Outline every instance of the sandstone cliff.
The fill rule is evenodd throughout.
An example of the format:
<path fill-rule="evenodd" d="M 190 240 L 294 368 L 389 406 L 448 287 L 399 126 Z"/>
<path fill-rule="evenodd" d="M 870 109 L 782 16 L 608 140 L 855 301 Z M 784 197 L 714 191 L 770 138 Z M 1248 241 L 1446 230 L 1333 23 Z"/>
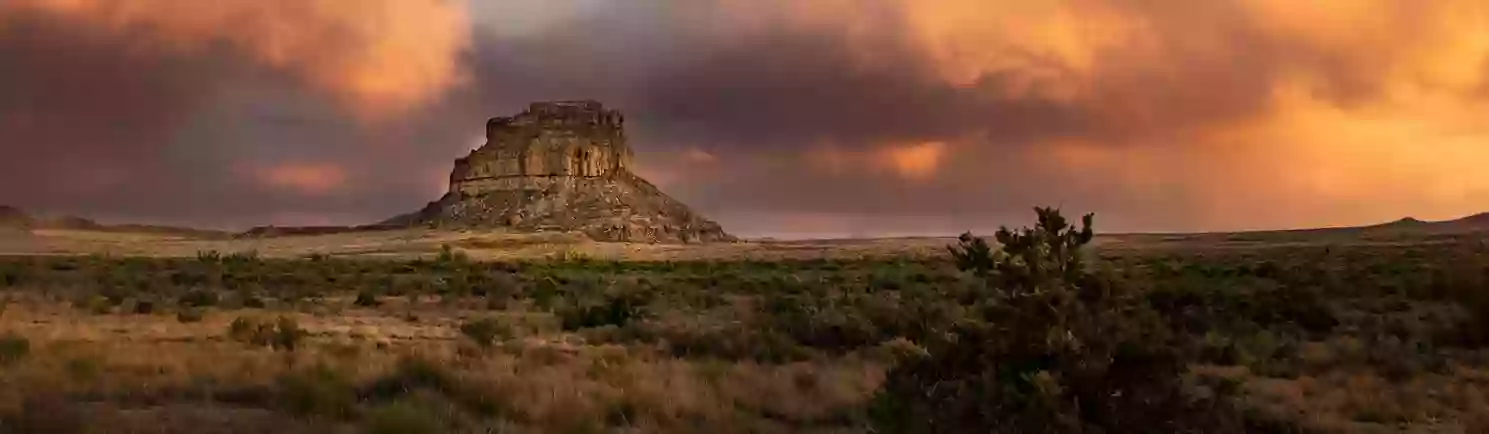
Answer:
<path fill-rule="evenodd" d="M 595 240 L 649 242 L 702 242 L 732 240 L 717 224 L 702 217 L 631 172 L 633 154 L 627 142 L 622 114 L 593 101 L 534 102 L 526 111 L 515 116 L 493 118 L 486 124 L 487 143 L 454 162 L 448 193 L 422 210 L 385 221 L 384 225 L 427 225 L 441 227 L 503 227 L 531 231 L 581 231 Z"/>

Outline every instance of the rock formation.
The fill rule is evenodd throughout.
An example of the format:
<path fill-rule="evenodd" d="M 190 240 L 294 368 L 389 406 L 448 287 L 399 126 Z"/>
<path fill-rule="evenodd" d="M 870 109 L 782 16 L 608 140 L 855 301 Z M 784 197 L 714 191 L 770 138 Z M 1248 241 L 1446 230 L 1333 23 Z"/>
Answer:
<path fill-rule="evenodd" d="M 486 125 L 486 144 L 454 162 L 448 193 L 418 212 L 387 220 L 384 225 L 428 225 L 440 227 L 506 227 L 528 231 L 579 231 L 596 240 L 647 242 L 700 242 L 732 240 L 717 224 L 701 217 L 631 172 L 633 155 L 626 138 L 623 115 L 594 101 L 536 102 L 517 116 L 492 118 Z"/>

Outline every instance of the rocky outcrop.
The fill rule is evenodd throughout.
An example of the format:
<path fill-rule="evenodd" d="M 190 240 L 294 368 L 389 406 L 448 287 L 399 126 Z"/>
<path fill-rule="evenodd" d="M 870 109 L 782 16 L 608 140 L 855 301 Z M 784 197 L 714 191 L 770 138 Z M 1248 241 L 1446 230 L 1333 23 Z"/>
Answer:
<path fill-rule="evenodd" d="M 424 225 L 452 228 L 504 227 L 526 231 L 578 231 L 596 240 L 644 242 L 703 242 L 733 240 L 717 223 L 707 220 L 631 172 L 633 154 L 627 142 L 623 115 L 594 101 L 533 102 L 527 110 L 515 116 L 493 118 L 487 123 L 486 144 L 454 162 L 448 193 L 422 210 L 385 221 L 383 225 Z"/>

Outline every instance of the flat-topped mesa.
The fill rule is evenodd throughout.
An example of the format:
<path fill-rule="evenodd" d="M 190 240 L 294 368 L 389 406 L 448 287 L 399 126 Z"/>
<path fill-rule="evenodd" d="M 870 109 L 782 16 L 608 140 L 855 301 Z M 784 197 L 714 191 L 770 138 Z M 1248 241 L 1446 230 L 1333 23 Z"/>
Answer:
<path fill-rule="evenodd" d="M 473 196 L 499 191 L 541 190 L 562 182 L 567 178 L 600 178 L 629 173 L 633 157 L 624 129 L 624 116 L 618 111 L 605 109 L 601 103 L 594 101 L 535 102 L 525 111 L 514 116 L 491 118 L 486 127 L 486 143 L 463 158 L 457 159 L 450 180 L 450 192 Z"/>
<path fill-rule="evenodd" d="M 487 143 L 455 162 L 448 192 L 419 211 L 394 217 L 379 224 L 385 226 L 425 225 L 430 227 L 472 229 L 495 228 L 530 232 L 561 231 L 582 233 L 594 240 L 660 243 L 734 241 L 717 223 L 704 218 L 631 171 L 633 155 L 624 130 L 624 118 L 619 111 L 607 110 L 596 101 L 535 102 L 525 111 L 514 116 L 490 118 L 486 126 Z"/>

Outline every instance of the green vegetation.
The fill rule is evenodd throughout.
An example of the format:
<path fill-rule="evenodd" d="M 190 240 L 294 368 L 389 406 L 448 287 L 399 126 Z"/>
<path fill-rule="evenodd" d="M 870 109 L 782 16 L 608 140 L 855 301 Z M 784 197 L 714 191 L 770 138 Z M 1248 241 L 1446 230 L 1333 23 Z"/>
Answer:
<path fill-rule="evenodd" d="M 13 334 L 7 334 L 0 337 L 0 365 L 10 364 L 18 361 L 26 357 L 31 352 L 31 344 L 29 339 Z"/>
<path fill-rule="evenodd" d="M 0 382 L 59 392 L 77 401 L 139 400 L 133 404 L 224 402 L 372 432 L 692 432 L 705 429 L 729 432 L 1389 432 L 1432 427 L 1469 432 L 1489 428 L 1481 409 L 1489 399 L 1489 249 L 1474 235 L 1406 242 L 1302 243 L 1226 248 L 1184 245 L 1146 249 L 1094 246 L 1090 215 L 1073 225 L 1055 210 L 1039 209 L 1033 228 L 999 230 L 990 240 L 964 234 L 942 258 L 707 262 L 610 262 L 575 256 L 546 261 L 481 263 L 446 245 L 433 259 L 404 261 L 336 258 L 280 259 L 205 251 L 194 258 L 0 257 L 0 294 L 11 307 L 0 316 L 0 363 Z M 143 363 L 87 339 L 52 338 L 51 323 L 139 321 L 141 330 L 176 328 L 120 346 L 150 353 Z M 80 314 L 60 321 L 42 315 L 58 299 Z M 170 358 L 211 357 L 203 364 L 148 362 Z M 40 374 L 48 362 L 59 366 L 54 378 Z M 120 334 L 104 327 L 86 337 Z"/>
<path fill-rule="evenodd" d="M 969 297 L 967 320 L 953 324 L 946 339 L 929 341 L 929 356 L 894 368 L 878 401 L 880 427 L 889 432 L 921 433 L 936 432 L 1240 432 L 1228 424 L 1228 404 L 1202 399 L 1185 390 L 1181 377 L 1187 366 L 1173 336 L 1139 294 L 1119 280 L 1090 271 L 1079 252 L 1092 239 L 1091 216 L 1086 216 L 1080 229 L 1070 227 L 1055 209 L 1039 209 L 1036 228 L 1011 231 L 1005 228 L 995 234 L 1002 250 L 992 252 L 982 240 L 964 235 L 953 253 L 959 267 L 977 274 L 986 283 Z"/>
<path fill-rule="evenodd" d="M 470 339 L 477 344 L 483 347 L 488 347 L 499 340 L 506 339 L 512 337 L 512 330 L 504 324 L 493 318 L 485 318 L 463 324 L 458 328 L 462 334 Z"/>
<path fill-rule="evenodd" d="M 228 334 L 231 339 L 257 346 L 264 346 L 287 351 L 295 350 L 307 333 L 299 327 L 297 322 L 292 318 L 282 316 L 271 322 L 249 317 L 239 317 L 230 324 Z"/>
<path fill-rule="evenodd" d="M 372 410 L 369 419 L 367 433 L 372 434 L 432 434 L 445 432 L 446 428 L 437 415 L 425 408 L 411 403 L 397 402 L 380 406 Z"/>

